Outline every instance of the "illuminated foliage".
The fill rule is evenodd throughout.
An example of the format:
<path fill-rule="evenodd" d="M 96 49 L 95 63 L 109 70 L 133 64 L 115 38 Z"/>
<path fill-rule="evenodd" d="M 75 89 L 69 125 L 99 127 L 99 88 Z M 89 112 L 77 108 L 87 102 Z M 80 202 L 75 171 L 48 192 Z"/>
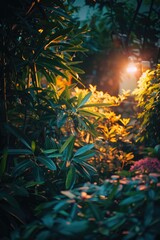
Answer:
<path fill-rule="evenodd" d="M 137 141 L 139 141 L 143 143 L 147 146 L 153 147 L 158 144 L 160 143 L 160 111 L 160 65 L 159 65 L 153 70 L 149 70 L 142 75 L 138 82 L 138 86 L 136 90 L 134 92 L 135 98 L 137 102 L 139 114 L 138 112 L 139 125 L 139 128 L 137 136 Z"/>
<path fill-rule="evenodd" d="M 97 131 L 95 138 L 87 131 L 83 130 L 79 133 L 79 137 L 85 142 L 90 143 L 94 142 L 97 150 L 97 157 L 91 161 L 96 167 L 100 172 L 102 174 L 106 175 L 109 170 L 117 169 L 123 169 L 124 165 L 128 164 L 134 157 L 134 156 L 131 150 L 132 141 L 131 132 L 132 126 L 130 123 L 130 118 L 125 118 L 120 115 L 122 114 L 116 114 L 116 110 L 123 102 L 127 98 L 128 94 L 127 92 L 119 97 L 111 96 L 107 93 L 103 93 L 102 91 L 97 91 L 95 86 L 90 85 L 90 88 L 85 90 L 77 88 L 76 87 L 74 95 L 81 95 L 83 96 L 89 92 L 89 89 L 92 94 L 84 108 L 89 121 L 94 125 L 94 127 Z M 97 120 L 95 120 L 94 114 L 98 114 Z M 84 110 L 80 111 L 84 113 Z M 103 105 L 106 104 L 106 106 Z"/>

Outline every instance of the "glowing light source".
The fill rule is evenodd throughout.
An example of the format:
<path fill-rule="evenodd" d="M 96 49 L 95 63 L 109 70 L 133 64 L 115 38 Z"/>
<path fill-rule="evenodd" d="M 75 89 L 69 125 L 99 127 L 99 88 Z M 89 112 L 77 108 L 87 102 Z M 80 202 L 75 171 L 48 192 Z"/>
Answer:
<path fill-rule="evenodd" d="M 136 66 L 132 63 L 133 64 L 129 64 L 126 70 L 128 73 L 134 73 L 138 71 L 136 70 L 138 70 Z"/>

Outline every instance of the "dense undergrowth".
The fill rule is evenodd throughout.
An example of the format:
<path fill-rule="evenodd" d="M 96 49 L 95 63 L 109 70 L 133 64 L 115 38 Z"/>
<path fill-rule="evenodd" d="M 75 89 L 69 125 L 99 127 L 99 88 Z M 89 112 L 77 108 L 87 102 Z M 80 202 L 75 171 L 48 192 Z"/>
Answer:
<path fill-rule="evenodd" d="M 143 140 L 146 136 L 137 143 L 139 134 L 137 130 L 145 126 L 139 121 L 130 121 L 136 118 L 136 114 L 141 117 L 140 112 L 136 111 L 136 100 L 134 105 L 135 112 L 130 113 L 127 119 L 124 106 L 129 99 L 127 95 L 116 97 L 97 91 L 96 87 L 90 86 L 90 89 L 80 89 L 71 85 L 59 93 L 50 88 L 37 90 L 31 89 L 26 90 L 26 96 L 33 99 L 27 105 L 27 120 L 25 121 L 24 109 L 25 105 L 20 100 L 16 107 L 19 114 L 13 114 L 11 110 L 9 117 L 15 121 L 7 126 L 13 145 L 4 153 L 1 159 L 1 224 L 2 228 L 1 239 L 74 239 L 76 233 L 80 234 L 78 238 L 85 239 L 120 239 L 158 239 L 159 235 L 158 230 L 160 223 L 159 215 L 160 211 L 159 199 L 160 195 L 159 180 L 160 174 L 159 153 L 159 144 L 153 147 L 152 142 L 147 146 Z M 6 171 L 3 167 L 6 159 L 12 163 Z M 26 134 L 21 133 L 26 123 Z M 158 69 L 152 72 L 157 73 Z"/>
<path fill-rule="evenodd" d="M 41 1 L 30 5 L 30 1 L 26 1 L 21 5 L 17 4 L 18 8 L 9 21 L 5 14 L 10 14 L 14 7 L 10 2 L 9 7 L 10 12 L 4 12 L 3 20 L 5 23 L 3 31 L 5 45 L 3 52 L 3 78 L 0 83 L 1 97 L 1 124 L 0 129 L 2 144 L 0 160 L 0 239 L 7 240 L 35 239 L 39 240 L 68 239 L 82 239 L 159 239 L 160 211 L 159 165 L 155 163 L 160 160 L 159 124 L 160 118 L 159 101 L 160 103 L 159 92 L 160 77 L 159 67 L 146 73 L 140 80 L 134 97 L 125 92 L 122 96 L 114 97 L 101 91 L 97 91 L 95 86 L 90 86 L 89 89 L 77 87 L 77 82 L 68 84 L 71 78 L 80 81 L 78 74 L 83 71 L 73 66 L 80 63 L 73 61 L 73 54 L 77 51 L 84 51 L 81 37 L 87 29 L 71 19 L 72 8 L 68 8 L 62 1 L 51 2 Z M 155 172 L 150 172 L 149 161 Z M 42 84 L 45 79 L 46 86 Z M 64 80 L 66 87 L 62 84 Z M 61 84 L 57 81 L 61 79 Z"/>

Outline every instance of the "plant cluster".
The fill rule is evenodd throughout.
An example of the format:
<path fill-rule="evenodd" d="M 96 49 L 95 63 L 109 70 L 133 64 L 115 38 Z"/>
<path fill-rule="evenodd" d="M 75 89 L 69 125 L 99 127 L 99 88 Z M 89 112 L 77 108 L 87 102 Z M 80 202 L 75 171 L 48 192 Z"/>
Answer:
<path fill-rule="evenodd" d="M 91 134 L 82 129 L 82 130 L 79 134 L 79 138 L 88 143 L 94 143 L 97 151 L 97 156 L 91 160 L 91 163 L 95 165 L 100 175 L 106 177 L 107 172 L 118 169 L 122 170 L 134 157 L 132 150 L 132 139 L 131 132 L 133 127 L 130 123 L 130 117 L 124 117 L 119 113 L 117 109 L 122 105 L 128 96 L 127 92 L 122 95 L 117 97 L 109 95 L 107 92 L 97 91 L 95 86 L 90 85 L 88 89 L 83 89 L 75 88 L 73 94 L 78 96 L 80 94 L 83 96 L 91 92 L 92 94 L 85 106 L 85 111 L 87 110 L 89 112 L 84 112 L 96 130 L 96 136 L 92 137 Z M 94 115 L 99 115 L 99 118 L 95 120 Z M 123 113 L 124 115 L 124 108 Z"/>
<path fill-rule="evenodd" d="M 76 238 L 85 240 L 96 239 L 121 239 L 125 240 L 134 239 L 159 239 L 160 217 L 159 219 L 160 209 L 159 201 L 160 194 L 159 175 L 154 174 L 144 175 L 123 176 L 124 172 L 121 177 L 118 173 L 118 175 L 112 175 L 110 179 L 106 179 L 102 185 L 87 183 L 80 187 L 69 191 L 63 191 L 52 200 L 39 205 L 35 209 L 35 214 L 38 219 L 32 222 L 20 231 L 17 231 L 12 234 L 12 240 L 29 239 L 45 240 L 56 239 L 62 240 L 67 239 L 75 239 L 75 236 L 77 234 Z"/>
<path fill-rule="evenodd" d="M 160 211 L 159 202 L 160 197 L 159 184 L 159 175 L 151 174 L 136 174 L 130 171 L 119 171 L 127 168 L 134 156 L 134 133 L 130 119 L 125 113 L 121 114 L 123 104 L 128 95 L 112 97 L 107 93 L 99 92 L 93 85 L 88 89 L 79 89 L 75 83 L 71 84 L 71 79 L 79 80 L 78 74 L 83 72 L 74 65 L 80 62 L 73 62 L 73 55 L 78 51 L 84 51 L 82 44 L 82 35 L 86 30 L 71 18 L 72 9 L 69 5 L 70 1 L 33 1 L 27 0 L 23 2 L 7 0 L 5 4 L 6 9 L 1 16 L 3 24 L 2 31 L 3 35 L 2 70 L 2 79 L 0 83 L 1 111 L 1 119 L 0 134 L 2 142 L 2 148 L 0 152 L 0 238 L 5 240 L 34 239 L 40 240 L 61 239 L 74 239 L 76 232 L 83 240 L 98 239 L 158 239 L 158 232 L 160 221 L 159 215 Z M 152 118 L 154 109 L 158 114 L 159 108 L 159 90 L 157 86 L 158 75 L 152 75 L 150 79 L 153 84 L 149 91 L 145 94 L 149 97 L 154 97 L 153 109 L 147 105 L 138 106 L 145 109 L 150 115 L 145 122 L 138 122 L 138 127 L 144 129 L 156 139 L 156 146 L 148 145 L 147 151 L 159 158 L 159 139 L 157 133 L 157 128 L 152 128 L 153 124 L 149 122 Z M 10 19 L 7 17 L 13 10 L 13 14 Z M 138 93 L 139 100 L 142 93 Z M 112 174 L 117 171 L 116 175 Z"/>
<path fill-rule="evenodd" d="M 159 89 L 160 81 L 160 65 L 158 64 L 156 68 L 153 70 L 149 70 L 144 73 L 141 77 L 138 82 L 138 86 L 134 92 L 137 103 L 139 114 L 138 112 L 139 128 L 137 135 L 137 141 L 139 141 L 145 144 L 146 146 L 153 147 L 159 144 L 160 142 L 160 134 L 159 136 L 160 128 L 160 123 L 159 125 L 160 119 L 160 87 Z"/>
<path fill-rule="evenodd" d="M 134 171 L 138 170 L 136 171 L 147 172 L 160 172 L 160 161 L 156 158 L 152 158 L 148 157 L 148 158 L 141 159 L 135 162 L 133 162 L 135 163 L 131 166 L 130 171 Z"/>

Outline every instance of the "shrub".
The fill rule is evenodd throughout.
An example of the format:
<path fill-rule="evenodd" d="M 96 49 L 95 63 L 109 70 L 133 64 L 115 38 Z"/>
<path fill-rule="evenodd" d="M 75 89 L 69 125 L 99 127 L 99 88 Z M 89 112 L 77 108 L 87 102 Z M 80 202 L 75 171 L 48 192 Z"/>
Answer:
<path fill-rule="evenodd" d="M 131 166 L 130 171 L 135 171 L 137 170 L 143 172 L 160 172 L 160 162 L 157 158 L 153 158 L 147 157 L 143 159 L 141 159 L 137 161 Z"/>
<path fill-rule="evenodd" d="M 156 68 L 157 69 L 146 71 L 139 80 L 137 89 L 134 92 L 135 98 L 137 102 L 138 110 L 138 114 L 139 126 L 137 136 L 137 141 L 144 143 L 147 146 L 153 147 L 158 144 L 160 143 L 160 123 L 159 125 L 160 119 L 160 90 L 159 86 L 160 82 L 160 65 L 158 64 Z"/>
<path fill-rule="evenodd" d="M 134 157 L 133 150 L 132 139 L 132 135 L 131 133 L 132 129 L 132 125 L 130 122 L 129 113 L 127 117 L 123 117 L 125 110 L 124 108 L 122 113 L 118 113 L 118 109 L 121 107 L 128 96 L 127 92 L 117 97 L 109 95 L 107 92 L 97 91 L 95 86 L 90 85 L 89 89 L 85 89 L 75 88 L 73 92 L 74 96 L 82 95 L 83 96 L 90 91 L 92 94 L 89 99 L 85 107 L 82 111 L 88 118 L 90 122 L 97 131 L 95 136 L 91 136 L 91 134 L 82 129 L 79 133 L 79 138 L 83 141 L 89 143 L 95 143 L 97 154 L 95 158 L 92 158 L 91 162 L 92 162 L 98 171 L 100 176 L 106 177 L 107 173 L 111 171 L 115 171 L 117 169 L 122 170 L 127 164 L 131 162 Z M 95 114 L 100 117 L 95 121 Z M 88 112 L 87 114 L 86 109 Z"/>
<path fill-rule="evenodd" d="M 54 239 L 64 240 L 67 239 L 80 239 L 88 240 L 93 239 L 118 239 L 122 240 L 137 239 L 153 239 L 158 240 L 160 236 L 159 230 L 160 224 L 160 209 L 159 200 L 160 196 L 159 179 L 160 175 L 152 174 L 130 175 L 126 173 L 129 177 L 125 177 L 123 172 L 116 175 L 112 175 L 110 179 L 106 179 L 102 185 L 87 183 L 83 186 L 69 191 L 64 191 L 49 202 L 45 202 L 36 207 L 35 211 L 36 219 L 26 226 L 12 233 L 12 240 L 27 239 L 47 240 Z"/>

